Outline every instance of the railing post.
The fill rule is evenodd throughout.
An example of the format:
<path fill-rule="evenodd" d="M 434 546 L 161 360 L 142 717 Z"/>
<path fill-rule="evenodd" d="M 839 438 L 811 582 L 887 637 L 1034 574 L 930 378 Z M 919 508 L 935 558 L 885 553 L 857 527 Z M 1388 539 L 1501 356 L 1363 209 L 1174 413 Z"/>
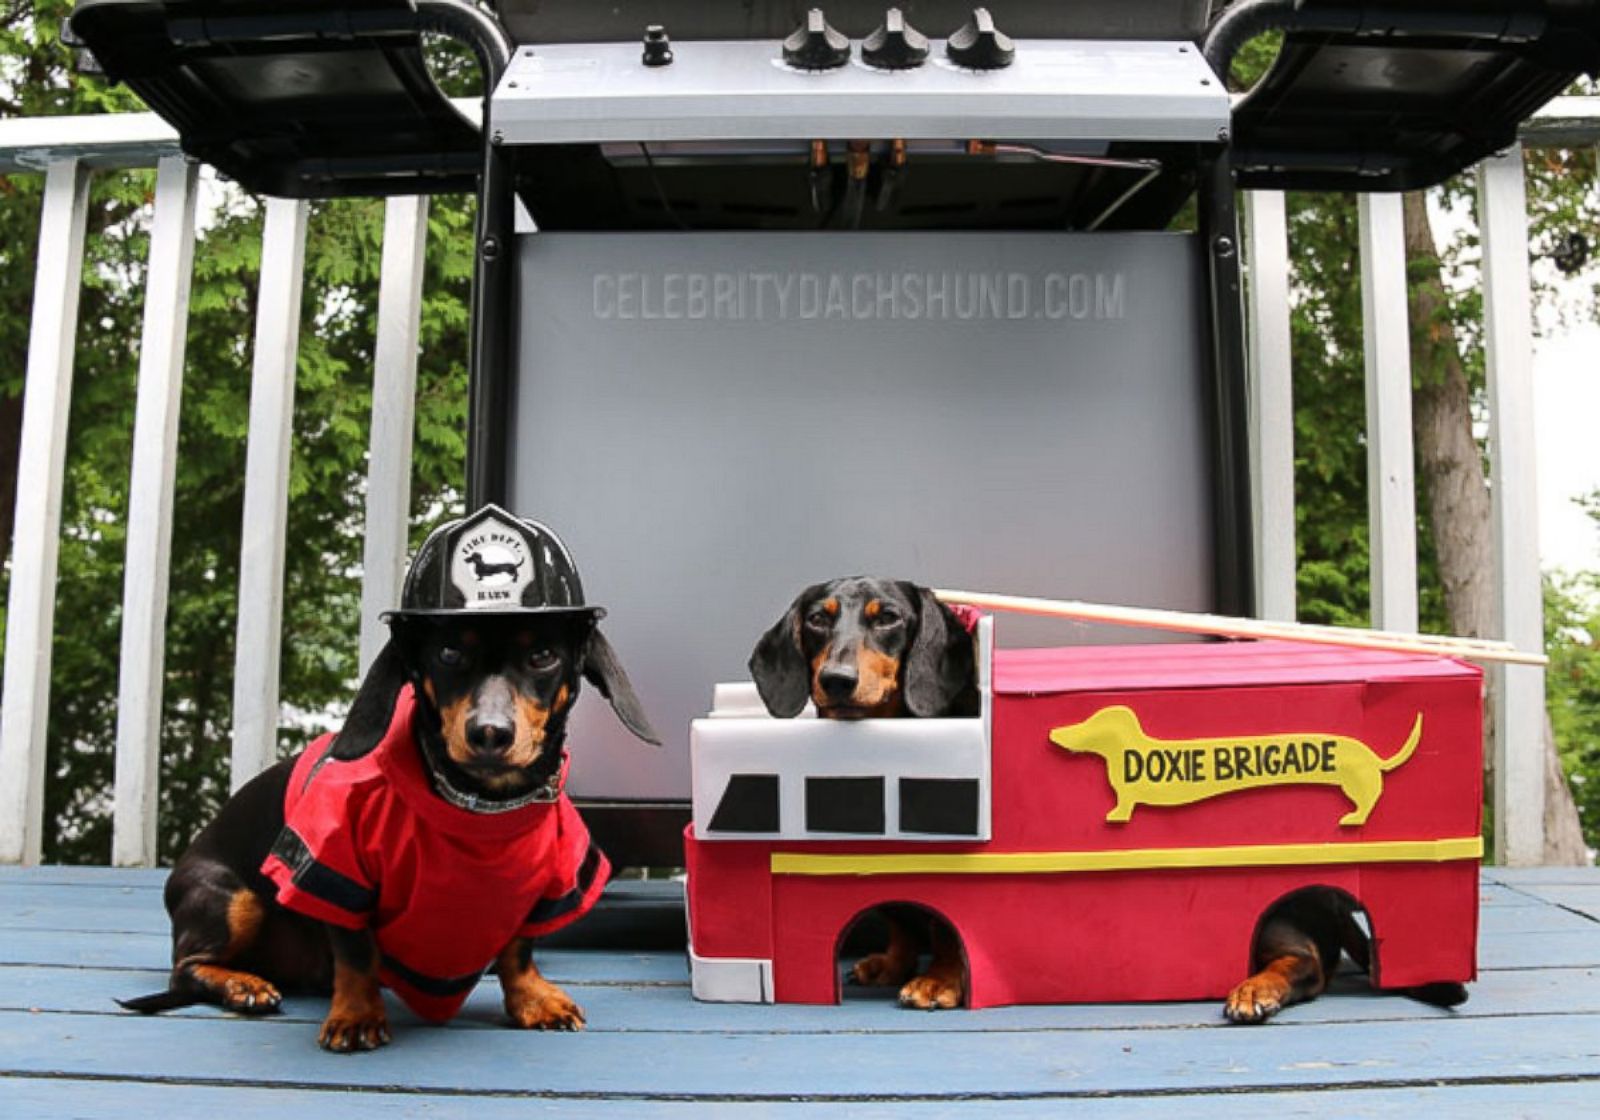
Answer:
<path fill-rule="evenodd" d="M 115 866 L 147 866 L 156 863 L 164 657 L 179 416 L 195 237 L 196 166 L 183 156 L 168 156 L 158 162 L 154 217 L 152 222 L 134 430 L 126 545 L 115 768 L 112 861 Z"/>
<path fill-rule="evenodd" d="M 284 562 L 295 371 L 297 358 L 308 207 L 306 201 L 267 199 L 255 339 L 243 516 L 234 695 L 231 787 L 234 791 L 273 762 L 276 755 Z"/>
<path fill-rule="evenodd" d="M 426 197 L 391 198 L 387 203 L 378 309 L 367 494 L 360 635 L 360 665 L 363 675 L 387 640 L 389 632 L 378 615 L 398 606 L 406 556 L 420 308 L 427 230 L 428 202 Z"/>
<path fill-rule="evenodd" d="M 19 456 L 11 577 L 6 620 L 3 706 L 0 710 L 0 862 L 34 864 L 41 859 L 50 678 L 65 459 L 89 191 L 89 174 L 75 157 L 48 164 L 39 238 Z"/>
<path fill-rule="evenodd" d="M 1403 202 L 1400 194 L 1362 194 L 1359 201 L 1364 350 L 1365 354 L 1372 622 L 1379 629 L 1415 632 L 1418 626 L 1415 495 L 1411 406 L 1411 374 L 1407 274 L 1404 243 Z"/>
<path fill-rule="evenodd" d="M 1532 370 L 1532 333 L 1525 188 L 1521 147 L 1517 146 L 1479 165 L 1479 216 L 1483 250 L 1485 335 L 1490 424 L 1491 495 L 1497 575 L 1496 613 L 1501 636 L 1523 651 L 1543 649 L 1542 591 L 1538 552 Z M 1498 862 L 1512 866 L 1537 865 L 1544 857 L 1544 670 L 1529 666 L 1501 666 L 1491 674 L 1495 772 L 1495 855 Z"/>
<path fill-rule="evenodd" d="M 1251 415 L 1250 425 L 1252 469 L 1256 479 L 1254 531 L 1258 613 L 1262 619 L 1294 621 L 1296 616 L 1296 560 L 1290 300 L 1286 212 L 1284 193 L 1273 191 L 1245 191 L 1249 368 Z"/>

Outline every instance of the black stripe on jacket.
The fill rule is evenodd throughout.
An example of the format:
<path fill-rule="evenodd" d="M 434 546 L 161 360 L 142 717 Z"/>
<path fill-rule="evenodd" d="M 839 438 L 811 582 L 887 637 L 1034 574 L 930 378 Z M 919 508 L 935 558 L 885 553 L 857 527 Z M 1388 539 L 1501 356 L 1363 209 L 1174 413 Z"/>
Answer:
<path fill-rule="evenodd" d="M 541 899 L 533 905 L 523 925 L 535 925 L 547 923 L 569 914 L 580 907 L 592 888 L 600 868 L 602 856 L 600 849 L 591 843 L 588 848 L 573 888 L 559 897 L 551 899 Z"/>
<path fill-rule="evenodd" d="M 444 978 L 436 977 L 417 971 L 390 955 L 384 954 L 383 964 L 390 972 L 416 990 L 430 996 L 445 998 L 456 996 L 471 990 L 480 980 L 484 969 L 460 976 Z"/>
<path fill-rule="evenodd" d="M 315 859 L 305 842 L 290 826 L 284 825 L 270 851 L 291 870 L 294 886 L 335 907 L 353 914 L 363 914 L 372 909 L 376 902 L 376 892 Z"/>

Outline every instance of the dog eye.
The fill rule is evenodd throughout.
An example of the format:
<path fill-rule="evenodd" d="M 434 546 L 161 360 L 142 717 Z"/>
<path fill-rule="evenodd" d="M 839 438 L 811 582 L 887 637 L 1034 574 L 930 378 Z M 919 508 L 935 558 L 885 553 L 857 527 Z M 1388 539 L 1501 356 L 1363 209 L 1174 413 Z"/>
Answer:
<path fill-rule="evenodd" d="M 558 656 L 548 650 L 541 650 L 530 655 L 528 662 L 531 669 L 537 674 L 547 674 L 559 668 L 561 662 Z"/>
<path fill-rule="evenodd" d="M 873 620 L 874 625 L 879 628 L 888 628 L 897 625 L 903 621 L 902 617 L 897 613 L 886 609 L 880 611 Z"/>
<path fill-rule="evenodd" d="M 464 654 L 458 649 L 446 646 L 440 648 L 437 654 L 437 659 L 440 664 L 451 667 L 459 666 L 464 660 Z"/>
<path fill-rule="evenodd" d="M 807 626 L 820 630 L 825 630 L 830 628 L 832 624 L 832 616 L 823 609 L 819 608 L 807 614 L 805 621 Z"/>

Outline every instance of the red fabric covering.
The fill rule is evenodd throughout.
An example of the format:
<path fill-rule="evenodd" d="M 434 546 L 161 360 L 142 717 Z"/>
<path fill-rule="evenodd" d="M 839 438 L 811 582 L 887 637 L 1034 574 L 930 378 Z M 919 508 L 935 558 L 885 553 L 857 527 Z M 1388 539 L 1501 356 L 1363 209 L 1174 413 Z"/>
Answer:
<path fill-rule="evenodd" d="M 1427 654 L 1395 652 L 1284 641 L 1225 641 L 1221 642 L 1178 642 L 1156 645 L 1123 645 L 996 649 L 993 664 L 993 687 L 996 694 L 1038 695 L 1097 690 L 1252 687 L 1276 684 L 1436 681 L 1475 672 L 1460 662 Z"/>
<path fill-rule="evenodd" d="M 698 840 L 690 831 L 685 842 L 692 949 L 699 958 L 772 961 L 772 995 L 778 1003 L 833 1003 L 839 999 L 838 945 L 864 911 L 890 903 L 921 905 L 955 927 L 967 962 L 969 1007 L 1038 1003 L 1219 998 L 1247 974 L 1257 924 L 1267 910 L 1292 891 L 1309 886 L 1337 887 L 1362 904 L 1374 932 L 1380 989 L 1474 978 L 1478 919 L 1477 859 L 1466 857 L 1226 866 L 1220 852 L 1255 847 L 1380 844 L 1477 838 L 1481 831 L 1482 674 L 1473 666 L 1440 658 L 1275 642 L 995 650 L 991 737 L 991 841 L 971 842 L 857 838 Z M 1141 803 L 1127 820 L 1112 820 L 1121 765 L 1056 745 L 1051 734 L 1118 705 L 1134 710 L 1144 734 L 1157 740 L 1216 739 L 1246 743 L 1275 735 L 1352 736 L 1380 760 L 1395 759 L 1420 715 L 1423 735 L 1409 760 L 1382 774 L 1382 793 L 1363 824 L 1342 823 L 1354 800 L 1335 784 L 1263 784 L 1222 791 L 1185 804 Z M 971 866 L 958 873 L 849 868 L 822 874 L 773 872 L 773 854 L 877 857 L 1140 852 L 1196 852 L 1199 866 L 1035 872 Z M 796 784 L 821 766 L 799 746 L 780 779 Z M 927 721 L 931 747 L 942 721 Z"/>
<path fill-rule="evenodd" d="M 516 936 L 540 936 L 570 923 L 592 908 L 611 871 L 568 797 L 497 814 L 474 813 L 449 804 L 434 794 L 410 729 L 415 700 L 409 687 L 402 692 L 386 736 L 374 751 L 355 761 L 323 759 L 334 736 L 321 736 L 298 758 L 286 796 L 286 826 L 261 870 L 278 886 L 278 901 L 291 909 L 346 928 L 372 928 L 382 955 L 380 979 L 420 1016 L 440 1022 L 454 1016 L 493 957 Z"/>
<path fill-rule="evenodd" d="M 960 623 L 966 631 L 970 633 L 974 631 L 979 620 L 984 616 L 984 612 L 974 607 L 964 604 L 946 604 L 947 607 Z"/>

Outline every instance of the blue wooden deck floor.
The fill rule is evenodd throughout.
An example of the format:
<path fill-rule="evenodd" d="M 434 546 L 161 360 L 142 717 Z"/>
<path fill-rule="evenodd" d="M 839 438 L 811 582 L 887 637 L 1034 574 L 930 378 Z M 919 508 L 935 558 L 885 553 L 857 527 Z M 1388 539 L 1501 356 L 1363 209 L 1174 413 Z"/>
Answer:
<path fill-rule="evenodd" d="M 53 868 L 0 869 L 0 1117 L 120 1116 L 466 1116 L 481 1120 L 524 1115 L 662 1117 L 924 1117 L 942 1114 L 1236 1117 L 1264 1115 L 1549 1116 L 1600 1115 L 1600 870 L 1483 871 L 1480 975 L 1465 1006 L 1451 1013 L 1367 990 L 1358 977 L 1342 977 L 1335 992 L 1259 1028 L 1228 1027 L 1213 1004 L 1074 1006 L 935 1013 L 904 1012 L 882 997 L 822 1008 L 698 1004 L 690 997 L 682 950 L 550 948 L 538 960 L 586 1007 L 590 1029 L 574 1036 L 501 1030 L 497 986 L 486 981 L 457 1021 L 444 1029 L 422 1025 L 391 1004 L 396 1041 L 379 1053 L 345 1056 L 322 1053 L 314 1042 L 325 1001 L 295 997 L 277 1017 L 253 1021 L 201 1007 L 152 1018 L 123 1013 L 111 1000 L 163 987 L 168 946 L 159 872 Z M 654 885 L 623 885 L 619 910 L 659 911 L 675 901 Z"/>

